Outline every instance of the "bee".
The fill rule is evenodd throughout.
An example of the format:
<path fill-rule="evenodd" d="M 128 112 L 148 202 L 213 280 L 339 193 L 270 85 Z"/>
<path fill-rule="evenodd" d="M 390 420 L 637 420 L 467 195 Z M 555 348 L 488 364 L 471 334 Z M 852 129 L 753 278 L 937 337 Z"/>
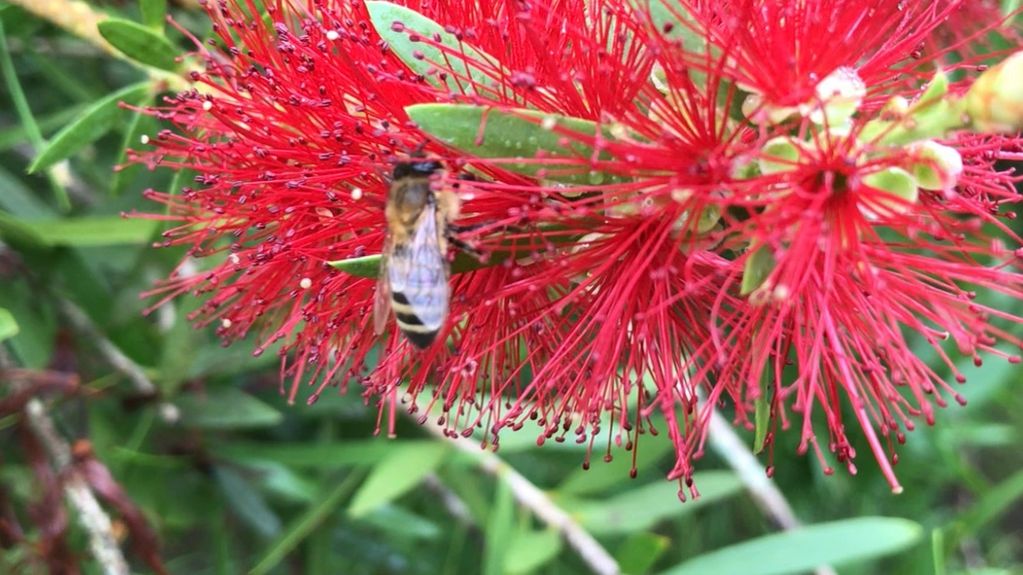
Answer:
<path fill-rule="evenodd" d="M 448 315 L 450 295 L 450 264 L 447 254 L 454 221 L 458 216 L 460 206 L 457 194 L 452 189 L 434 189 L 432 182 L 443 168 L 439 161 L 417 158 L 412 161 L 397 164 L 394 169 L 385 209 L 387 229 L 374 305 L 374 327 L 377 335 L 384 332 L 392 309 L 399 329 L 412 344 L 423 350 L 431 345 L 442 328 Z"/>

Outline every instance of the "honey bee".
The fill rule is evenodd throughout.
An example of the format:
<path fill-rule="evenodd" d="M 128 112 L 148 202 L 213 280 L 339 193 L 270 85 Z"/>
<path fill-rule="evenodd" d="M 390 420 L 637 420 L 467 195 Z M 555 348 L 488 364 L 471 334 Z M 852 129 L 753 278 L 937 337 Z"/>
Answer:
<path fill-rule="evenodd" d="M 458 217 L 459 203 L 457 194 L 452 189 L 434 189 L 432 182 L 443 167 L 437 160 L 418 159 L 397 164 L 394 170 L 385 210 L 387 229 L 374 305 L 374 328 L 378 335 L 384 332 L 392 308 L 399 328 L 413 345 L 423 350 L 433 343 L 448 317 L 450 293 L 449 281 L 450 265 L 447 255 L 452 223 Z"/>

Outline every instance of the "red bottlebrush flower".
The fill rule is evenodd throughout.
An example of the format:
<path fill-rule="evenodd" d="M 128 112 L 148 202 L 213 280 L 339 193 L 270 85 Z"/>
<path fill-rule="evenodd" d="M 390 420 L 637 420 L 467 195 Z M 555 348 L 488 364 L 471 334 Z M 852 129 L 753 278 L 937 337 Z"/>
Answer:
<path fill-rule="evenodd" d="M 197 86 L 151 112 L 173 124 L 134 160 L 198 173 L 193 184 L 176 193 L 148 192 L 170 208 L 166 245 L 189 245 L 189 258 L 151 294 L 167 299 L 191 292 L 206 297 L 194 320 L 215 326 L 227 342 L 261 329 L 262 347 L 281 340 L 281 376 L 293 401 L 308 383 L 313 402 L 326 388 L 358 381 L 390 420 L 400 405 L 424 419 L 435 414 L 448 433 L 499 432 L 535 420 L 543 440 L 589 442 L 602 432 L 629 449 L 663 417 L 678 457 L 671 477 L 690 482 L 713 405 L 733 403 L 739 422 L 769 392 L 774 419 L 787 426 L 787 405 L 803 412 L 806 443 L 815 411 L 824 411 L 840 461 L 851 460 L 841 409 L 850 407 L 885 467 L 874 423 L 886 437 L 911 427 L 911 417 L 928 415 L 947 385 L 910 352 L 908 330 L 936 342 L 947 334 L 969 353 L 992 350 L 996 340 L 1020 342 L 986 321 L 998 312 L 970 301 L 962 282 L 1021 297 L 1019 274 L 979 262 L 1010 251 L 994 249 L 986 227 L 999 227 L 998 206 L 1017 199 L 1011 175 L 995 173 L 992 161 L 1020 142 L 1016 137 L 951 135 L 962 101 L 935 87 L 932 101 L 887 100 L 923 76 L 911 54 L 961 2 L 873 2 L 866 14 L 858 2 L 653 3 L 642 10 L 630 2 L 445 2 L 272 4 L 262 19 L 252 3 L 206 5 L 217 39 L 199 52 L 206 70 L 192 74 Z M 429 185 L 451 189 L 462 199 L 461 237 L 483 256 L 454 259 L 449 316 L 434 345 L 415 352 L 392 326 L 381 340 L 371 319 L 377 280 L 358 268 L 381 252 L 385 234 L 384 207 L 394 166 L 420 149 L 447 167 Z M 787 362 L 799 369 L 794 382 L 781 378 Z"/>
<path fill-rule="evenodd" d="M 920 339 L 944 361 L 960 383 L 965 381 L 941 342 L 948 340 L 979 363 L 981 351 L 1016 362 L 1020 358 L 995 349 L 996 342 L 1007 342 L 1018 348 L 1021 338 L 990 320 L 1023 321 L 974 301 L 976 287 L 1023 298 L 1023 274 L 1011 271 L 1014 254 L 997 243 L 992 233 L 1011 212 L 1002 212 L 999 203 L 1020 200 L 1009 177 L 984 168 L 985 181 L 975 180 L 976 172 L 968 167 L 958 178 L 959 189 L 970 192 L 917 190 L 902 195 L 888 178 L 908 175 L 899 167 L 913 164 L 912 152 L 897 151 L 881 157 L 882 149 L 857 139 L 855 129 L 850 135 L 819 134 L 804 144 L 797 159 L 777 174 L 748 182 L 738 192 L 754 205 L 768 206 L 735 226 L 751 242 L 751 251 L 735 261 L 734 278 L 750 273 L 759 260 L 766 269 L 763 279 L 749 295 L 751 306 L 722 315 L 723 332 L 713 346 L 714 355 L 725 354 L 716 384 L 747 401 L 736 401 L 740 421 L 753 411 L 752 401 L 762 398 L 770 403 L 771 417 L 783 427 L 791 425 L 787 407 L 801 415 L 802 451 L 812 447 L 821 455 L 812 422 L 821 411 L 831 433 L 826 447 L 854 472 L 854 450 L 847 435 L 846 409 L 852 412 L 894 490 L 901 490 L 890 466 L 896 459 L 880 442 L 904 441 L 904 432 L 913 429 L 918 418 L 933 424 L 934 406 L 944 406 L 948 396 L 963 404 L 966 400 L 916 354 L 913 341 Z M 1009 231 L 1011 242 L 1020 239 Z"/>

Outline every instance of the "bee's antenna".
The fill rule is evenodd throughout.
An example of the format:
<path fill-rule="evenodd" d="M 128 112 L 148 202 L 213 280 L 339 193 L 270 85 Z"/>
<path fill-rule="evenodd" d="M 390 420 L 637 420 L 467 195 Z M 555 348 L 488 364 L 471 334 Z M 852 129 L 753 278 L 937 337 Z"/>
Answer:
<path fill-rule="evenodd" d="M 408 154 L 412 157 L 425 157 L 424 151 L 426 146 L 428 142 L 425 140 L 423 140 Z"/>

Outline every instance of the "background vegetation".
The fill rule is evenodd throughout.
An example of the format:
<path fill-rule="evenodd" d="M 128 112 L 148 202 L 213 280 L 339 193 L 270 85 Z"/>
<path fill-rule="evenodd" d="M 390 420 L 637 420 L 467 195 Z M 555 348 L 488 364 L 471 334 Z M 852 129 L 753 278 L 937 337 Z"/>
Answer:
<path fill-rule="evenodd" d="M 593 537 L 629 573 L 800 573 L 828 563 L 841 573 L 1018 573 L 1023 571 L 1023 394 L 1023 371 L 999 360 L 963 367 L 969 406 L 941 412 L 936 426 L 910 434 L 897 468 L 906 493 L 893 496 L 860 444 L 859 474 L 825 476 L 814 459 L 795 456 L 795 436 L 782 438 L 775 451 L 774 493 L 746 450 L 753 438 L 739 431 L 736 444 L 717 444 L 702 461 L 697 479 L 703 498 L 682 504 L 676 498 L 677 485 L 664 481 L 672 450 L 664 434 L 644 440 L 638 479 L 629 479 L 627 452 L 582 471 L 584 446 L 554 443 L 538 450 L 531 430 L 505 436 L 498 454 L 477 450 L 478 439 L 453 444 L 408 420 L 400 420 L 397 440 L 373 436 L 378 410 L 357 394 L 327 394 L 314 406 L 290 405 L 279 395 L 276 355 L 251 356 L 251 341 L 222 348 L 208 329 L 192 330 L 186 319 L 192 300 L 180 300 L 145 318 L 139 293 L 167 274 L 183 255 L 179 249 L 152 249 L 162 229 L 158 221 L 120 218 L 121 212 L 161 210 L 141 197 L 141 190 L 180 187 L 168 171 L 151 172 L 137 165 L 114 173 L 129 146 L 160 129 L 154 120 L 117 107 L 120 100 L 149 105 L 167 85 L 166 69 L 182 38 L 164 30 L 161 1 L 93 5 L 93 10 L 141 24 L 107 23 L 106 36 L 132 51 L 134 61 L 104 47 L 88 14 L 69 17 L 59 2 L 38 1 L 32 11 L 0 3 L 0 62 L 5 89 L 0 97 L 0 529 L 0 573 L 103 572 L 88 543 L 97 530 L 109 532 L 137 572 L 152 572 L 160 556 L 170 573 L 423 573 L 588 573 L 594 570 L 562 537 Z M 113 525 L 82 527 L 82 492 L 100 502 Z M 194 5 L 173 6 L 174 18 L 201 37 L 209 26 Z M 805 528 L 786 531 L 788 505 Z M 149 540 L 139 513 L 159 536 L 160 550 Z M 1007 302 L 1006 309 L 1023 313 L 1020 302 Z M 63 19 L 77 34 L 52 24 Z"/>

